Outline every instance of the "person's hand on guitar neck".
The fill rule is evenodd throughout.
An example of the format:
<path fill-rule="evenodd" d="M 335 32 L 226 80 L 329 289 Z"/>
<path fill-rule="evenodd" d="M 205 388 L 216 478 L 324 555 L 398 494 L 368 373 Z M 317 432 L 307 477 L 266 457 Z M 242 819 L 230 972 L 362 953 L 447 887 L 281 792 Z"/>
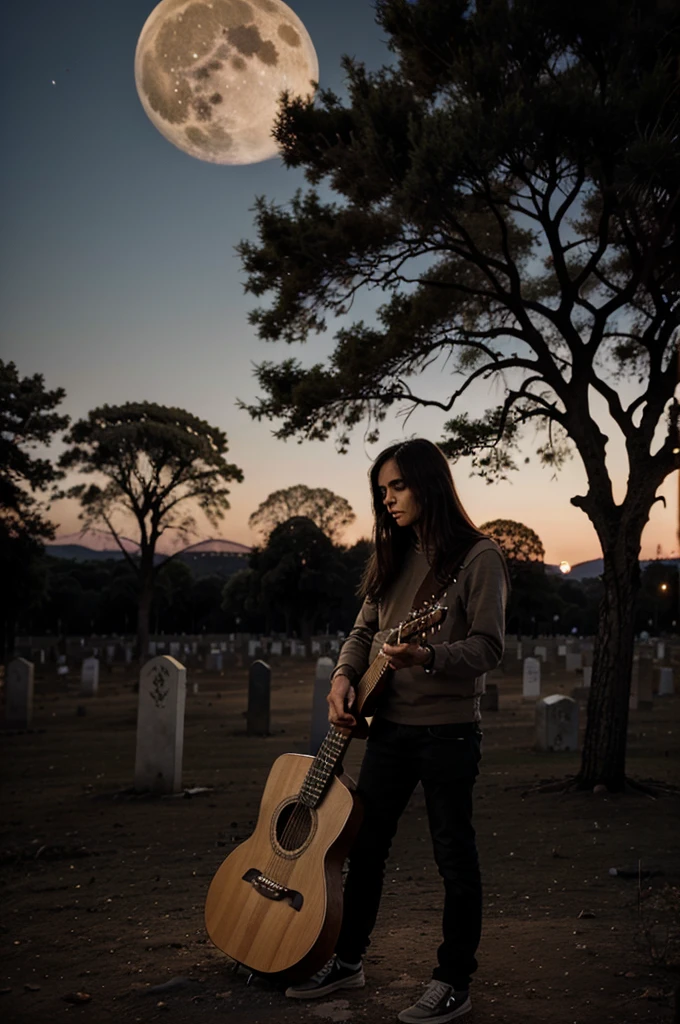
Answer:
<path fill-rule="evenodd" d="M 365 738 L 368 733 L 368 726 L 364 717 L 360 715 L 356 718 L 350 711 L 356 699 L 356 692 L 347 676 L 339 674 L 333 677 L 330 691 L 327 697 L 329 708 L 328 718 L 330 723 L 338 727 L 352 729 L 354 738 Z"/>

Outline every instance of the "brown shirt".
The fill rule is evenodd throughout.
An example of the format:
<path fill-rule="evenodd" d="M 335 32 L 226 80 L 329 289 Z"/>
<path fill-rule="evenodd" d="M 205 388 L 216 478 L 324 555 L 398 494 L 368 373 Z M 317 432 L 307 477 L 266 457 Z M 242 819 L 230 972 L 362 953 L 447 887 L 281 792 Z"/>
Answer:
<path fill-rule="evenodd" d="M 504 647 L 505 608 L 508 586 L 507 570 L 501 550 L 491 539 L 482 539 L 472 547 L 456 577 L 439 601 L 448 607 L 447 617 L 432 642 L 434 653 L 433 671 L 427 672 L 420 666 L 394 671 L 375 714 L 399 724 L 429 725 L 480 720 L 480 699 L 484 686 L 484 675 L 500 662 Z M 430 568 L 425 553 L 415 547 L 408 552 L 400 577 L 377 607 L 366 599 L 347 639 L 341 649 L 334 674 L 343 669 L 353 682 L 360 678 L 377 655 L 392 629 L 407 617 L 418 589 Z"/>

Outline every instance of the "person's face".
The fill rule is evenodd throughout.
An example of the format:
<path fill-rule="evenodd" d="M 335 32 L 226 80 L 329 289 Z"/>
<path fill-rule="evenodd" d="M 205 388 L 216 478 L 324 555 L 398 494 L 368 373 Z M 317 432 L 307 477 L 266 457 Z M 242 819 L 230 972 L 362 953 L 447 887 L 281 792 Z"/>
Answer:
<path fill-rule="evenodd" d="M 397 526 L 404 527 L 414 525 L 420 517 L 420 508 L 412 490 L 406 486 L 403 480 L 396 459 L 391 459 L 383 464 L 378 475 L 378 487 L 383 502 L 388 512 L 393 516 Z"/>

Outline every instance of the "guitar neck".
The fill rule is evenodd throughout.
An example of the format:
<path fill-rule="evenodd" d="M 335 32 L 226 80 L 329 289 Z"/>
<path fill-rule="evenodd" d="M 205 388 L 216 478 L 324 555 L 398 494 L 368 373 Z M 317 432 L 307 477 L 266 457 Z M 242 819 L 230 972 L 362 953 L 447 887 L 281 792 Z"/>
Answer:
<path fill-rule="evenodd" d="M 309 807 L 315 807 L 320 803 L 331 779 L 338 770 L 352 737 L 352 730 L 331 725 L 308 771 L 300 791 L 299 801 Z M 357 694 L 354 709 L 355 713 L 361 715 L 371 714 L 375 702 L 389 671 L 389 660 L 380 653 L 362 677 L 357 687 Z"/>
<path fill-rule="evenodd" d="M 331 725 L 306 775 L 298 798 L 301 803 L 308 807 L 314 808 L 321 802 L 330 781 L 338 769 L 352 736 L 352 730 Z"/>

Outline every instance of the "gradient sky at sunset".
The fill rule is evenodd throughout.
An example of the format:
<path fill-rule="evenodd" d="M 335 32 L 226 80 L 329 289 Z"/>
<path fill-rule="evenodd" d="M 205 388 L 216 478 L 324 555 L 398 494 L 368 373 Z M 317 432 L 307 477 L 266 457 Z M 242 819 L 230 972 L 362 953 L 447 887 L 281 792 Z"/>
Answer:
<path fill-rule="evenodd" d="M 366 476 L 370 462 L 384 444 L 417 433 L 438 440 L 447 414 L 437 410 L 418 411 L 407 421 L 388 417 L 378 445 L 367 445 L 357 430 L 349 454 L 337 455 L 332 444 L 275 441 L 270 424 L 253 423 L 234 403 L 257 397 L 252 363 L 296 354 L 305 362 L 318 361 L 331 347 L 330 338 L 313 339 L 299 351 L 260 342 L 245 319 L 255 300 L 243 293 L 244 276 L 233 246 L 254 234 L 251 207 L 258 193 L 284 203 L 303 182 L 302 173 L 286 170 L 278 159 L 242 167 L 215 166 L 186 156 L 165 140 L 145 116 L 135 90 L 133 64 L 136 42 L 154 0 L 39 0 L 30 4 L 12 4 L 6 14 L 2 65 L 4 158 L 0 171 L 5 207 L 1 246 L 2 358 L 15 360 L 22 374 L 43 373 L 48 387 L 63 386 L 68 394 L 63 410 L 76 419 L 98 404 L 147 400 L 186 408 L 227 431 L 231 459 L 244 470 L 245 482 L 232 488 L 232 508 L 221 528 L 223 537 L 249 544 L 255 539 L 247 525 L 248 516 L 271 491 L 297 483 L 327 487 L 350 500 L 358 517 L 346 540 L 370 533 L 370 509 Z M 585 515 L 568 501 L 585 490 L 585 477 L 577 455 L 556 478 L 532 454 L 540 442 L 528 435 L 525 453 L 531 460 L 506 483 L 491 486 L 472 476 L 465 460 L 453 467 L 458 489 L 475 522 L 498 518 L 520 519 L 540 535 L 550 562 L 586 560 L 600 556 L 597 538 Z M 341 54 L 352 53 L 374 69 L 390 59 L 368 0 L 294 0 L 289 4 L 306 25 L 319 56 L 321 84 L 342 93 Z M 665 487 L 666 507 L 657 501 L 644 537 L 642 557 L 677 555 L 677 481 L 669 478 Z M 623 496 L 626 478 L 625 457 L 612 428 L 609 454 L 617 499 Z M 77 510 L 64 501 L 51 510 L 64 535 L 78 528 Z M 427 377 L 428 393 L 445 399 L 453 383 L 448 370 Z M 475 415 L 501 398 L 479 386 L 465 406 Z"/>

